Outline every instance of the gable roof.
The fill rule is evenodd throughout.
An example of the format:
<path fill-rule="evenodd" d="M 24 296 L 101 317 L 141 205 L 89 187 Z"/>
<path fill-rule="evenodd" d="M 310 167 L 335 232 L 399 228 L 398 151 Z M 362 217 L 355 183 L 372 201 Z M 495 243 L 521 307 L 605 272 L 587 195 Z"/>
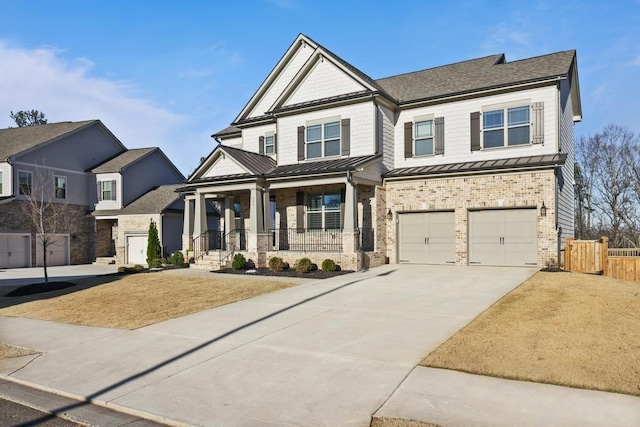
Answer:
<path fill-rule="evenodd" d="M 400 104 L 450 95 L 466 93 L 495 88 L 550 79 L 569 75 L 576 54 L 576 50 L 569 50 L 511 62 L 506 62 L 504 54 L 493 55 L 415 72 L 378 79 L 377 83 L 389 93 Z"/>
<path fill-rule="evenodd" d="M 81 129 L 99 123 L 99 120 L 87 120 L 89 121 L 71 122 L 63 122 L 32 126 L 0 129 L 0 160 L 3 160 L 52 141 L 56 140 Z"/>
<path fill-rule="evenodd" d="M 150 190 L 132 202 L 122 209 L 116 210 L 98 210 L 91 213 L 95 216 L 130 215 L 145 214 L 157 214 L 162 213 L 170 207 L 177 201 L 180 200 L 180 196 L 176 191 L 182 184 L 172 184 L 170 185 L 161 185 Z"/>
<path fill-rule="evenodd" d="M 154 151 L 160 149 L 156 147 L 150 147 L 148 148 L 142 148 L 130 149 L 111 158 L 91 169 L 91 173 L 102 173 L 119 172 L 129 165 L 139 160 Z"/>
<path fill-rule="evenodd" d="M 194 178 L 203 172 L 212 165 L 215 160 L 223 153 L 227 155 L 248 172 L 245 174 L 234 174 L 233 177 L 245 177 L 260 176 L 275 167 L 276 163 L 274 159 L 269 156 L 247 151 L 237 148 L 226 146 L 220 144 L 211 152 L 207 158 L 189 177 L 187 181 L 207 180 L 215 179 L 218 177 L 212 177 L 202 178 L 204 177 Z"/>

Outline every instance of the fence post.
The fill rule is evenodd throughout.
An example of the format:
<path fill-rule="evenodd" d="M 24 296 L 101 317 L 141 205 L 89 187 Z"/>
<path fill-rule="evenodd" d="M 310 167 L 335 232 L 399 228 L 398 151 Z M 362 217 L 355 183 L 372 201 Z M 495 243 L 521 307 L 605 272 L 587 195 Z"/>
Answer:
<path fill-rule="evenodd" d="M 603 271 L 603 276 L 607 276 L 607 272 L 608 268 L 607 269 L 608 257 L 608 238 L 606 237 L 602 237 L 601 240 L 602 245 L 601 248 L 602 253 L 601 255 L 602 259 L 601 259 Z"/>
<path fill-rule="evenodd" d="M 566 238 L 565 249 L 565 263 L 564 267 L 566 271 L 571 271 L 572 266 L 571 265 L 571 244 L 573 240 L 572 238 L 568 237 Z"/>

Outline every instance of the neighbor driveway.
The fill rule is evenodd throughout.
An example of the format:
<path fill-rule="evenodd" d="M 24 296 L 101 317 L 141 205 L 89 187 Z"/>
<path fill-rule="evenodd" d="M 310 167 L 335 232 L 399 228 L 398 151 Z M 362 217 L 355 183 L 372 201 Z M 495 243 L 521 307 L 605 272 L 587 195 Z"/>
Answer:
<path fill-rule="evenodd" d="M 100 275 L 116 273 L 118 267 L 115 265 L 101 265 L 84 264 L 80 265 L 54 266 L 48 268 L 47 270 L 50 281 L 64 281 L 96 276 Z M 8 269 L 0 268 L 0 287 L 21 285 L 44 282 L 44 271 L 43 267 L 34 267 L 32 268 L 16 268 Z"/>
<path fill-rule="evenodd" d="M 306 284 L 131 331 L 91 328 L 24 319 L 0 318 L 2 340 L 7 343 L 37 349 L 45 354 L 2 365 L 1 373 L 21 381 L 153 416 L 157 419 L 200 425 L 369 425 L 371 417 L 391 395 L 424 356 L 500 298 L 534 273 L 535 269 L 446 266 L 389 265 L 369 271 Z"/>

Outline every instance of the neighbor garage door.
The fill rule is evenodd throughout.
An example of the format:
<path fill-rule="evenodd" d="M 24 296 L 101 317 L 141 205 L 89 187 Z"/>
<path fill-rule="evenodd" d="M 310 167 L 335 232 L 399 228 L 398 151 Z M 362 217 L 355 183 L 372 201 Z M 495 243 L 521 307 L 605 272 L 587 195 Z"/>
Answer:
<path fill-rule="evenodd" d="M 51 235 L 49 243 L 47 247 L 47 266 L 69 265 L 69 239 L 68 235 Z M 43 247 L 40 238 L 36 236 L 36 266 L 44 266 Z"/>
<path fill-rule="evenodd" d="M 404 263 L 435 264 L 455 264 L 455 216 L 453 212 L 422 212 L 420 213 L 404 213 L 399 215 L 399 262 Z"/>
<path fill-rule="evenodd" d="M 146 264 L 147 236 L 148 235 L 132 235 L 126 237 L 127 245 L 127 263 L 132 264 Z"/>
<path fill-rule="evenodd" d="M 30 257 L 30 236 L 26 234 L 12 234 L 0 234 L 0 268 L 12 268 L 29 267 L 31 266 Z"/>
<path fill-rule="evenodd" d="M 516 266 L 537 266 L 537 244 L 536 209 L 506 209 L 502 210 L 469 211 L 469 263 L 473 265 Z"/>

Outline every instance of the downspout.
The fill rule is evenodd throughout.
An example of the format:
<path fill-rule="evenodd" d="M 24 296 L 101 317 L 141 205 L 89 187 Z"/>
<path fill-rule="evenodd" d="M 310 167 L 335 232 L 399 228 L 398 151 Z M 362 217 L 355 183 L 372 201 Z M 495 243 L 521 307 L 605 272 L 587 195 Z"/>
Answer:
<path fill-rule="evenodd" d="M 555 174 L 556 185 L 555 186 L 555 226 L 557 234 L 557 265 L 560 265 L 561 260 L 562 234 L 562 229 L 559 225 L 559 208 L 558 204 L 559 200 L 559 181 L 560 167 L 556 167 Z M 557 79 L 557 114 L 555 115 L 556 119 L 556 127 L 558 151 L 560 153 L 562 152 L 560 127 L 561 89 L 561 80 Z"/>

